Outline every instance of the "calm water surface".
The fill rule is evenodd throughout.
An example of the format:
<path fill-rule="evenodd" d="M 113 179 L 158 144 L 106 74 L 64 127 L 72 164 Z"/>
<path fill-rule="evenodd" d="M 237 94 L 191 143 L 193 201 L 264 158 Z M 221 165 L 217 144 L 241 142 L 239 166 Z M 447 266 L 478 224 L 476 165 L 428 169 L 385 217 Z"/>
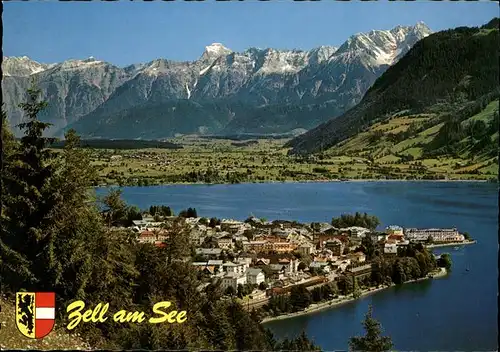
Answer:
<path fill-rule="evenodd" d="M 340 307 L 286 320 L 271 322 L 266 324 L 279 338 L 296 336 L 304 330 L 326 351 L 347 349 L 348 337 L 363 333 L 361 322 L 369 304 L 374 305 L 374 315 L 382 324 L 385 332 L 392 337 L 396 350 L 482 351 L 497 350 L 498 211 L 498 185 L 481 183 L 407 182 L 345 182 L 341 183 L 310 183 L 215 185 L 184 185 L 123 188 L 123 197 L 129 203 L 143 208 L 157 204 L 169 205 L 177 211 L 194 206 L 200 216 L 238 219 L 243 220 L 252 215 L 262 218 L 298 220 L 303 222 L 322 221 L 329 222 L 332 216 L 358 211 L 373 214 L 379 217 L 383 226 L 397 224 L 407 227 L 457 227 L 461 231 L 467 231 L 479 241 L 476 245 L 465 246 L 457 250 L 450 247 L 435 252 L 450 252 L 453 260 L 453 271 L 445 278 L 388 289 Z M 102 194 L 107 190 L 99 189 L 97 194 Z"/>

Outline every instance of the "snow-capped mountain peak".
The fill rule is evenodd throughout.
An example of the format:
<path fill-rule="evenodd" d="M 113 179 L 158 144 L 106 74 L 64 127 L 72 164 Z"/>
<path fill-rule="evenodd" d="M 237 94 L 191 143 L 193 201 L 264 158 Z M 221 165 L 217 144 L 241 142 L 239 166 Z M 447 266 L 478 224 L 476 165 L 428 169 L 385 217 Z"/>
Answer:
<path fill-rule="evenodd" d="M 343 53 L 350 58 L 362 55 L 365 57 L 364 61 L 368 66 L 392 65 L 413 46 L 417 42 L 433 32 L 422 22 L 418 22 L 415 26 L 403 26 L 399 25 L 389 30 L 373 30 L 367 33 L 358 33 L 352 36 L 337 50 L 336 55 Z"/>
<path fill-rule="evenodd" d="M 213 43 L 205 47 L 205 50 L 202 56 L 203 59 L 214 59 L 223 56 L 231 54 L 233 51 L 220 43 Z"/>
<path fill-rule="evenodd" d="M 18 57 L 8 57 L 4 56 L 3 59 L 2 66 L 3 76 L 22 76 L 20 77 L 28 76 L 44 71 L 52 65 L 42 64 L 36 61 L 32 60 L 26 56 Z"/>

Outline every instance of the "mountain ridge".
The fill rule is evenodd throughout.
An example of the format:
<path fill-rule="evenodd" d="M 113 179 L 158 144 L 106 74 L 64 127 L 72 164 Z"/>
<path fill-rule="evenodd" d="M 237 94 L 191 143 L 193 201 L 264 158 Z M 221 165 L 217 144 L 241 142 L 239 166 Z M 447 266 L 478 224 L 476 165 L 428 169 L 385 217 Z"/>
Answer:
<path fill-rule="evenodd" d="M 96 137 L 96 120 L 101 126 L 130 110 L 133 119 L 142 119 L 141 105 L 148 109 L 177 100 L 192 100 L 200 104 L 246 104 L 253 113 L 244 115 L 246 120 L 237 124 L 239 129 L 245 129 L 245 125 L 260 117 L 266 121 L 249 132 L 266 132 L 266 128 L 273 125 L 273 116 L 262 116 L 262 108 L 276 106 L 307 106 L 313 104 L 329 104 L 332 109 L 329 117 L 338 115 L 358 102 L 364 93 L 384 70 L 419 40 L 432 32 L 427 26 L 418 23 L 414 26 L 399 26 L 389 30 L 373 30 L 367 34 L 360 33 L 354 35 L 339 47 L 323 46 L 307 51 L 301 50 L 265 49 L 249 48 L 242 52 L 235 52 L 220 43 L 214 43 L 207 46 L 201 56 L 193 61 L 174 61 L 162 58 L 143 63 L 120 67 L 94 58 L 69 60 L 48 66 L 37 63 L 23 70 L 17 69 L 18 74 L 33 72 L 27 76 L 13 76 L 15 59 L 7 57 L 2 66 L 5 70 L 2 85 L 9 118 L 14 125 L 21 121 L 22 113 L 16 106 L 24 96 L 20 93 L 27 88 L 29 78 L 36 78 L 42 90 L 42 97 L 49 101 L 49 108 L 44 119 L 54 124 L 51 133 L 60 135 L 68 127 L 74 127 L 85 136 Z M 225 112 L 204 130 L 211 133 L 230 132 L 230 126 L 223 126 L 220 121 L 228 121 Z M 282 128 L 312 128 L 317 121 L 310 123 L 302 116 Z M 196 119 L 186 133 L 197 133 L 206 125 L 202 119 Z M 164 138 L 178 132 L 165 126 Z M 162 118 L 162 113 L 154 113 L 159 123 Z M 119 125 L 119 130 L 126 130 L 126 126 Z M 240 118 L 234 115 L 229 121 Z M 230 109 L 230 115 L 236 112 Z"/>
<path fill-rule="evenodd" d="M 463 123 L 475 114 L 481 113 L 491 102 L 499 97 L 498 82 L 499 73 L 498 64 L 498 52 L 499 30 L 487 24 L 481 27 L 463 27 L 437 32 L 421 40 L 400 60 L 381 75 L 369 89 L 360 103 L 337 118 L 326 122 L 287 143 L 287 147 L 291 147 L 290 154 L 309 154 L 328 150 L 335 146 L 340 147 L 343 142 L 349 143 L 348 139 L 364 133 L 377 123 L 385 123 L 398 116 L 403 115 L 408 117 L 424 115 L 433 117 L 421 126 L 417 122 L 406 136 L 396 138 L 400 143 L 402 138 L 415 138 L 418 134 L 434 126 L 436 130 L 431 135 L 437 138 L 435 142 L 428 141 L 426 133 L 425 144 L 422 140 L 415 142 L 424 154 L 456 153 L 459 148 L 463 153 L 469 149 L 492 154 L 492 141 L 498 140 L 498 135 L 493 132 L 497 123 L 498 113 L 489 115 L 482 129 L 488 131 L 487 135 L 481 135 L 479 140 L 467 139 L 467 131 L 474 128 L 471 123 Z M 372 141 L 382 139 L 388 142 L 393 137 L 378 133 Z"/>

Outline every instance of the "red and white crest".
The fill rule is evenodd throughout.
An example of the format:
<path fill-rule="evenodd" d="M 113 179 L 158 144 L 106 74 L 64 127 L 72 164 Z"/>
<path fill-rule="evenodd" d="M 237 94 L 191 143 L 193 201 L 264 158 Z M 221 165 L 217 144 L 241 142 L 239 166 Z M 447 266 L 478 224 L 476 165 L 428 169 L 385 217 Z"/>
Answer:
<path fill-rule="evenodd" d="M 55 324 L 55 292 L 18 292 L 16 295 L 16 324 L 20 332 L 27 337 L 37 339 L 43 338 L 51 332 Z"/>

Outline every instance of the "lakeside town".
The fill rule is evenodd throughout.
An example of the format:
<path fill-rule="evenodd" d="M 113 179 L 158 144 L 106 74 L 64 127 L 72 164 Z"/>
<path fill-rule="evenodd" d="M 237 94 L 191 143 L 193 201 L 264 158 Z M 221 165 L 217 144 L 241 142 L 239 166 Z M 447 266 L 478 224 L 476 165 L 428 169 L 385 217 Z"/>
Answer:
<path fill-rule="evenodd" d="M 320 291 L 322 286 L 333 284 L 337 287 L 348 284 L 350 288 L 328 290 L 328 294 L 324 298 L 340 300 L 351 292 L 356 299 L 365 291 L 356 294 L 352 283 L 368 291 L 375 290 L 369 282 L 377 266 L 374 259 L 394 260 L 411 246 L 421 249 L 475 243 L 467 233 L 461 234 L 456 228 L 430 229 L 405 228 L 395 225 L 389 226 L 383 231 L 374 231 L 379 220 L 366 214 L 344 215 L 336 221 L 350 218 L 354 222 L 365 219 L 368 227 L 356 226 L 336 227 L 328 223 L 312 223 L 302 224 L 295 221 L 278 220 L 272 221 L 251 217 L 244 221 L 198 217 L 195 209 L 190 208 L 178 217 L 143 214 L 141 220 L 133 220 L 129 229 L 133 231 L 139 243 L 149 243 L 161 248 L 168 246 L 169 232 L 172 222 L 181 219 L 188 229 L 190 240 L 194 248 L 190 260 L 195 268 L 202 283 L 198 288 L 202 292 L 208 285 L 219 285 L 227 296 L 237 296 L 246 309 L 251 310 L 266 307 L 273 298 L 288 295 L 296 288 L 306 288 L 309 292 Z M 442 275 L 444 269 L 434 268 L 425 278 Z M 409 276 L 404 282 L 418 278 Z M 150 207 L 158 210 L 162 207 Z"/>

